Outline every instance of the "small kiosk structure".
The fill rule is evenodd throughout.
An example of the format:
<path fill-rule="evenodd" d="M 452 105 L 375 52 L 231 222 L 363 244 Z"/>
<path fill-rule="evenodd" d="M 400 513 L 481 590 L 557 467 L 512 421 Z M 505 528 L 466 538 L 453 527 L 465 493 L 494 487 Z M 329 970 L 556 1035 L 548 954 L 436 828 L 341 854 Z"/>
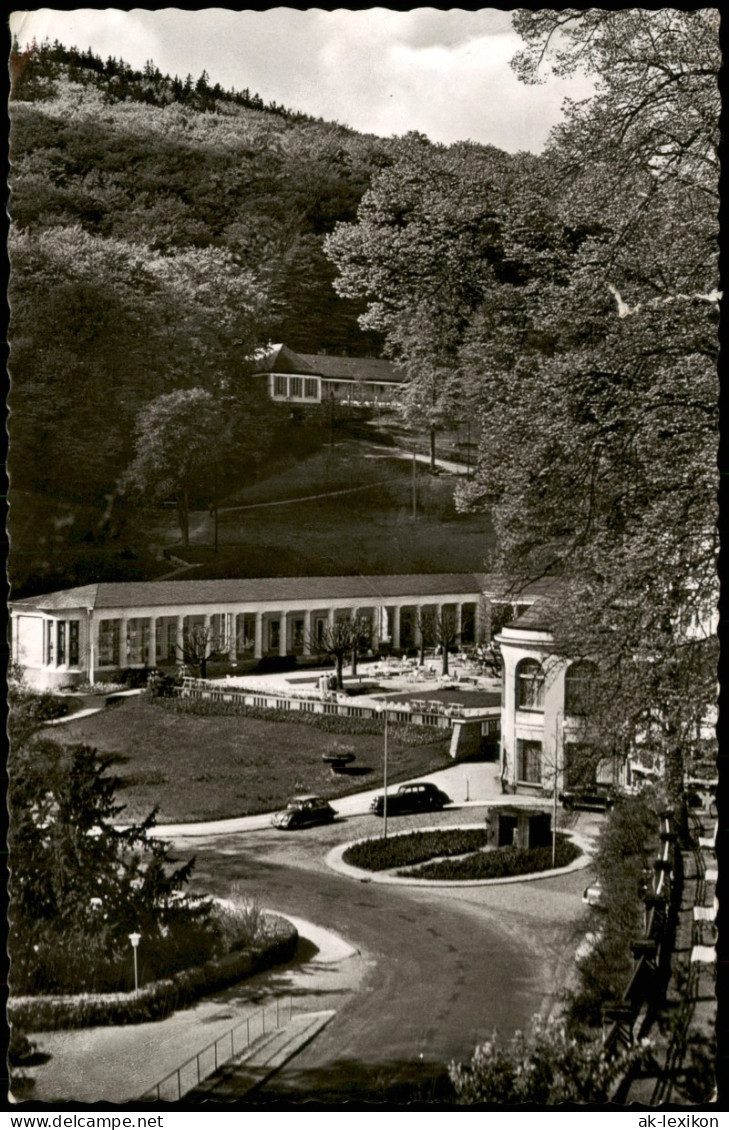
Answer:
<path fill-rule="evenodd" d="M 488 832 L 488 843 L 494 847 L 513 846 L 525 849 L 548 846 L 552 845 L 552 813 L 540 807 L 509 805 L 500 805 L 489 808 L 486 815 L 486 824 Z"/>

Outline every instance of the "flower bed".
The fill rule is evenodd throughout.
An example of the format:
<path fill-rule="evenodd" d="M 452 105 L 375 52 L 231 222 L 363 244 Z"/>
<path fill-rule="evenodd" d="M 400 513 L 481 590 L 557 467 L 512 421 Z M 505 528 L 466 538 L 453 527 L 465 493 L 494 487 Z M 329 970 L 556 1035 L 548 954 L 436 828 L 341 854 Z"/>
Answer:
<path fill-rule="evenodd" d="M 267 939 L 257 944 L 179 972 L 170 977 L 142 986 L 137 993 L 91 993 L 62 996 L 38 996 L 10 997 L 7 1005 L 8 1017 L 12 1025 L 33 1032 L 107 1025 L 131 1024 L 164 1018 L 177 1009 L 188 1006 L 198 998 L 220 990 L 256 972 L 291 959 L 296 949 L 299 934 L 290 922 L 271 915 L 267 920 L 269 931 Z"/>
<path fill-rule="evenodd" d="M 506 878 L 540 872 L 567 866 L 582 854 L 581 849 L 558 833 L 555 859 L 553 863 L 551 846 L 528 849 L 509 847 L 496 848 L 487 852 L 477 852 L 460 859 L 444 859 L 398 872 L 398 876 L 436 881 L 468 881 Z"/>
<path fill-rule="evenodd" d="M 388 837 L 362 841 L 347 848 L 342 857 L 344 863 L 367 870 L 377 871 L 414 864 L 441 856 L 460 855 L 478 850 L 486 845 L 486 828 L 451 829 L 428 831 L 419 831 Z"/>

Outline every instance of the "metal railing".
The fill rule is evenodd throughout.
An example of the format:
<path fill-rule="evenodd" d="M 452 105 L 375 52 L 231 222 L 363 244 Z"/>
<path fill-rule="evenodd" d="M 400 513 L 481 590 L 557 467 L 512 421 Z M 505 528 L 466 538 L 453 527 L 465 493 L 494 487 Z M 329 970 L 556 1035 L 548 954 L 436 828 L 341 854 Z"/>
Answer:
<path fill-rule="evenodd" d="M 265 1006 L 242 1018 L 227 1032 L 213 1041 L 153 1085 L 140 1096 L 140 1101 L 177 1101 L 225 1064 L 236 1058 L 264 1036 L 290 1022 L 292 1014 L 292 997 L 283 1000 L 277 999 L 275 1003 Z"/>

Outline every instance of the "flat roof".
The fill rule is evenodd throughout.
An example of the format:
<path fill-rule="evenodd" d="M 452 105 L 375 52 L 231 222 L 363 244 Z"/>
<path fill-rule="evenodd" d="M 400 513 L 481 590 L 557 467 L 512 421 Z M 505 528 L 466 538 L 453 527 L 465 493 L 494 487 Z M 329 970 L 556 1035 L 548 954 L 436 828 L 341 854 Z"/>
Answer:
<path fill-rule="evenodd" d="M 29 609 L 56 611 L 80 607 L 90 609 L 201 605 L 290 602 L 299 599 L 309 601 L 319 599 L 325 604 L 338 600 L 361 600 L 367 603 L 408 596 L 431 597 L 447 594 L 476 598 L 486 587 L 487 575 L 470 573 L 440 573 L 434 574 L 373 575 L 306 577 L 252 578 L 213 580 L 180 580 L 140 582 L 103 582 L 10 601 L 11 607 L 18 610 Z"/>

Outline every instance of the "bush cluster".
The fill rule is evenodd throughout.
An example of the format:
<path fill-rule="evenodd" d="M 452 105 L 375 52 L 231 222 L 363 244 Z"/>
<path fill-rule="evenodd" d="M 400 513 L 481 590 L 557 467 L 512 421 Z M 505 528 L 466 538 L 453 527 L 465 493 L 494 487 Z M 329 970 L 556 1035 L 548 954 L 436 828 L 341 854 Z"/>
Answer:
<path fill-rule="evenodd" d="M 206 716 L 239 715 L 264 721 L 293 723 L 311 726 L 324 732 L 345 735 L 370 734 L 383 734 L 384 722 L 380 717 L 369 718 L 353 717 L 296 710 L 284 710 L 246 705 L 241 702 L 224 702 L 215 700 L 181 697 L 154 697 L 155 704 L 178 713 Z M 445 740 L 446 732 L 438 727 L 415 725 L 407 723 L 389 723 L 389 736 L 394 743 L 413 746 L 428 745 Z"/>
<path fill-rule="evenodd" d="M 154 668 L 146 667 L 139 668 L 135 667 L 129 667 L 122 670 L 120 674 L 120 681 L 123 685 L 125 689 L 139 689 L 147 687 L 149 676 L 156 672 Z"/>
<path fill-rule="evenodd" d="M 258 971 L 290 959 L 295 951 L 298 937 L 296 929 L 282 918 L 269 919 L 268 937 L 257 945 L 218 957 L 141 987 L 137 994 L 123 993 L 85 994 L 62 996 L 11 997 L 8 1003 L 8 1013 L 11 1024 L 27 1031 L 45 1031 L 103 1025 L 129 1024 L 161 1019 L 178 1009 L 187 1006 L 200 997 L 220 990 Z"/>
<path fill-rule="evenodd" d="M 637 796 L 619 798 L 602 828 L 595 857 L 595 870 L 602 889 L 601 906 L 592 909 L 589 930 L 598 937 L 596 943 L 579 966 L 579 987 L 568 997 L 569 1013 L 572 1023 L 598 1027 L 602 1024 L 602 1006 L 605 1001 L 620 999 L 630 979 L 633 967 L 631 943 L 643 935 L 644 917 L 643 894 L 659 844 L 658 840 L 660 799 L 647 789 Z"/>
<path fill-rule="evenodd" d="M 402 876 L 431 880 L 460 881 L 504 878 L 538 872 L 566 866 L 581 855 L 581 849 L 563 836 L 557 835 L 556 859 L 553 865 L 551 846 L 526 849 L 511 847 L 496 848 L 486 853 L 478 852 L 461 859 L 438 861 L 397 873 Z"/>
<path fill-rule="evenodd" d="M 419 863 L 440 856 L 462 855 L 486 847 L 487 837 L 486 828 L 474 829 L 455 829 L 428 831 L 418 831 L 387 838 L 368 840 L 353 844 L 343 854 L 343 861 L 349 865 L 373 871 L 377 871 Z"/>

